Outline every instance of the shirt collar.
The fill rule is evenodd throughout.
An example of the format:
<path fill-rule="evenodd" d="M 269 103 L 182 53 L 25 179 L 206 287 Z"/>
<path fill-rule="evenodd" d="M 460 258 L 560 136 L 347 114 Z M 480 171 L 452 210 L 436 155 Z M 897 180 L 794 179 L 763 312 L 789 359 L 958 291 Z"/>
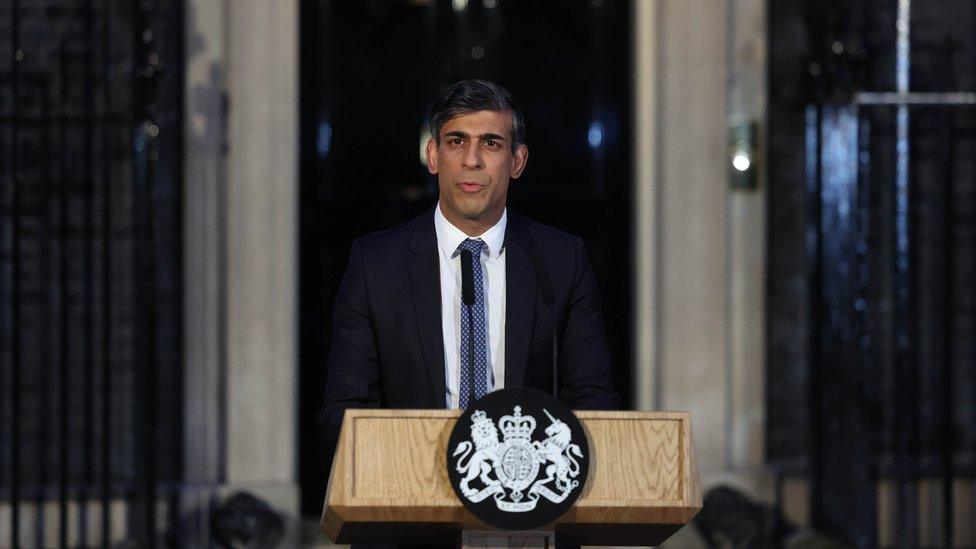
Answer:
<path fill-rule="evenodd" d="M 468 238 L 481 239 L 486 245 L 487 252 L 490 259 L 496 259 L 500 254 L 503 246 L 507 219 L 507 208 L 504 209 L 501 217 L 497 223 L 482 234 L 475 237 L 470 237 L 448 221 L 441 210 L 439 201 L 434 214 L 435 231 L 439 249 L 445 257 L 452 258 L 461 242 Z"/>

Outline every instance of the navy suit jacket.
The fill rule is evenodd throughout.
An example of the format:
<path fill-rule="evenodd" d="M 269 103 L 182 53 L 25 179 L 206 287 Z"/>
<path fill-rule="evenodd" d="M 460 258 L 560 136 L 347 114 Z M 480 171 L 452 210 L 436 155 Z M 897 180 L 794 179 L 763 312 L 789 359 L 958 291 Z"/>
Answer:
<path fill-rule="evenodd" d="M 353 242 L 349 264 L 336 297 L 324 403 L 319 419 L 330 459 L 335 447 L 345 408 L 445 408 L 445 374 L 438 250 L 432 209 L 425 214 L 389 230 L 366 235 Z M 610 359 L 598 289 L 581 239 L 509 211 L 504 243 L 506 258 L 505 387 L 530 387 L 552 392 L 552 322 L 534 267 L 533 254 L 541 254 L 551 278 L 560 343 L 559 364 L 560 399 L 573 409 L 617 409 L 619 400 L 611 379 Z"/>

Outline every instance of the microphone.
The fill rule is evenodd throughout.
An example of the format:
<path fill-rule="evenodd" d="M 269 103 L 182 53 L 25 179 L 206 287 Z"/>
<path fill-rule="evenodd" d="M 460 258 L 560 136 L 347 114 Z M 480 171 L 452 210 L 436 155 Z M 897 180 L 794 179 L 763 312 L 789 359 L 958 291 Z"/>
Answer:
<path fill-rule="evenodd" d="M 553 377 L 552 381 L 553 393 L 554 398 L 558 399 L 559 388 L 558 381 L 558 363 L 559 353 L 558 330 L 555 312 L 555 296 L 550 276 L 543 257 L 542 252 L 538 247 L 533 247 L 532 252 L 532 256 L 538 283 L 549 312 L 552 326 L 552 371 Z"/>
<path fill-rule="evenodd" d="M 462 302 L 469 306 L 474 305 L 474 287 L 473 276 L 472 253 L 468 250 L 461 250 L 462 294 Z"/>
<path fill-rule="evenodd" d="M 460 259 L 461 263 L 462 285 L 462 301 L 468 308 L 468 329 L 470 345 L 468 359 L 469 388 L 468 395 L 468 405 L 473 404 L 476 399 L 474 387 L 475 381 L 474 350 L 474 328 L 473 313 L 470 308 L 474 305 L 475 298 L 474 293 L 473 266 L 472 262 L 474 258 L 472 252 L 468 250 L 462 250 Z"/>

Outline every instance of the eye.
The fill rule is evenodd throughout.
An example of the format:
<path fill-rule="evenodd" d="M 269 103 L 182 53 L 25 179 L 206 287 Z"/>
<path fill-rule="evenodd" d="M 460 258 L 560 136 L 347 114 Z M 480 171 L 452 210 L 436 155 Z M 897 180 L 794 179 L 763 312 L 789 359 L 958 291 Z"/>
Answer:
<path fill-rule="evenodd" d="M 497 141 L 490 139 L 489 139 L 485 141 L 485 145 L 490 148 L 496 148 L 500 145 Z"/>
<path fill-rule="evenodd" d="M 463 139 L 459 137 L 453 137 L 448 140 L 449 145 L 450 144 L 456 146 L 463 144 Z"/>

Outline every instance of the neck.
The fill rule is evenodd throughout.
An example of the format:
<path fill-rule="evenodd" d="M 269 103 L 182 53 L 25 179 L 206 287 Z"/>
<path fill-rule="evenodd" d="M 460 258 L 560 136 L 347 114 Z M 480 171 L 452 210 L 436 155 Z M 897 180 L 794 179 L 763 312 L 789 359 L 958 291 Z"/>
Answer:
<path fill-rule="evenodd" d="M 475 237 L 482 235 L 497 223 L 501 218 L 503 210 L 495 215 L 489 220 L 474 220 L 461 217 L 456 217 L 447 213 L 442 209 L 442 213 L 449 222 L 468 236 Z"/>

